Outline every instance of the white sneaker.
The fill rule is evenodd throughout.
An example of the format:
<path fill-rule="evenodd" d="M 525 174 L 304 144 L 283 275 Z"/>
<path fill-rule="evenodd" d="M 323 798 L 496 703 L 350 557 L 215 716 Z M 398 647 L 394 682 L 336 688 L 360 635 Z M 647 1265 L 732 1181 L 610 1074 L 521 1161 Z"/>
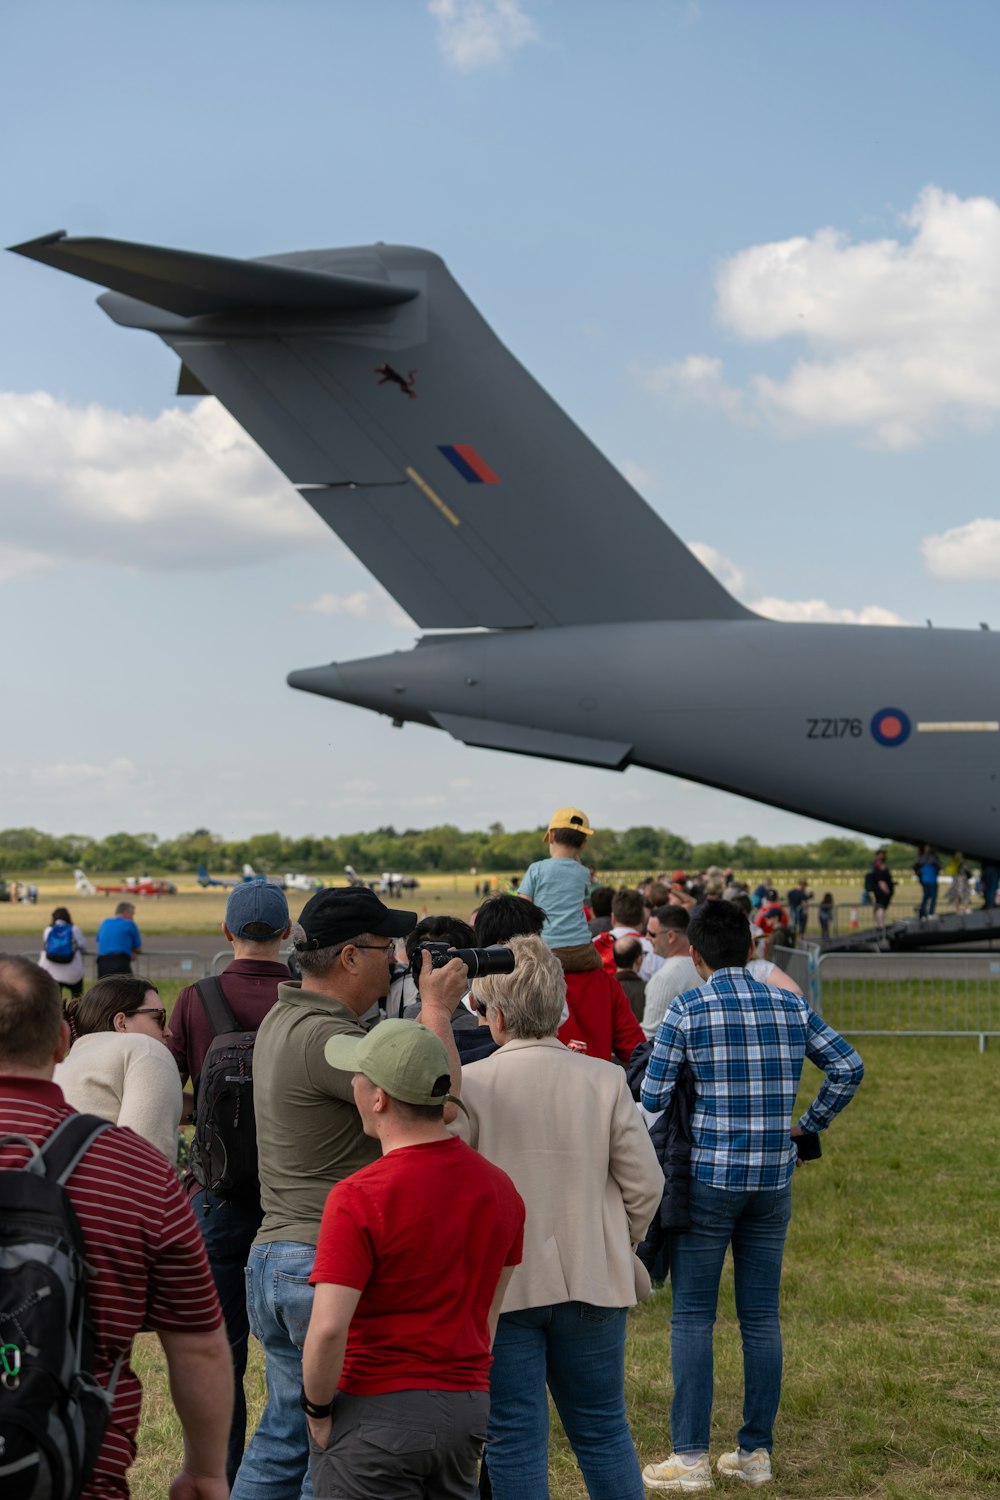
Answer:
<path fill-rule="evenodd" d="M 714 1488 L 708 1455 L 699 1458 L 694 1464 L 687 1464 L 680 1455 L 672 1453 L 665 1461 L 645 1466 L 642 1472 L 643 1483 L 648 1489 L 668 1491 L 693 1491 Z"/>
<path fill-rule="evenodd" d="M 752 1488 L 760 1487 L 772 1480 L 772 1473 L 770 1456 L 767 1450 L 761 1446 L 745 1457 L 739 1448 L 733 1452 L 722 1454 L 717 1461 L 716 1468 L 720 1475 L 739 1478 Z"/>

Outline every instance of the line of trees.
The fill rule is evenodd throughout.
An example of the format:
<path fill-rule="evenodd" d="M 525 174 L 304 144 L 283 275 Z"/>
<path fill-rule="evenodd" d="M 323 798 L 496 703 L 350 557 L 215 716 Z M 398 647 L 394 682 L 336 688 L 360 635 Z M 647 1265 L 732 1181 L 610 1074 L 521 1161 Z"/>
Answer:
<path fill-rule="evenodd" d="M 200 864 L 217 874 L 237 871 L 247 862 L 268 873 L 293 871 L 337 876 L 349 862 L 364 876 L 388 870 L 411 873 L 476 871 L 486 873 L 521 870 L 543 854 L 542 828 L 510 832 L 497 822 L 483 830 L 465 831 L 448 824 L 422 830 L 382 827 L 357 834 L 287 838 L 274 831 L 230 842 L 204 828 L 163 840 L 153 833 L 116 833 L 99 840 L 79 835 L 53 835 L 29 828 L 0 830 L 0 874 L 24 877 L 67 873 L 80 866 L 91 872 L 127 875 L 195 872 Z M 712 864 L 737 870 L 858 871 L 870 866 L 873 848 L 856 837 L 827 837 L 810 844 L 765 845 L 748 835 L 731 842 L 694 843 L 666 829 L 636 825 L 622 831 L 599 830 L 591 841 L 587 856 L 600 870 L 654 872 L 700 869 Z M 890 844 L 888 861 L 901 872 L 910 870 L 916 852 L 908 845 Z"/>

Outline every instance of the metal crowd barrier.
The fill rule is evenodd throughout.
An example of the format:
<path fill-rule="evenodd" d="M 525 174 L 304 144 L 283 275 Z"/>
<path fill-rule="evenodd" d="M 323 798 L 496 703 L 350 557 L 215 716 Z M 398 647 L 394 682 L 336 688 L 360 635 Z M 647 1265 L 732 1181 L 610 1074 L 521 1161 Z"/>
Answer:
<path fill-rule="evenodd" d="M 775 948 L 772 959 L 797 982 L 815 1010 L 841 1033 L 852 1036 L 976 1037 L 980 1052 L 985 1052 L 989 1038 L 1000 1036 L 1000 955 L 939 953 L 896 954 L 886 953 L 857 954 L 821 953 L 810 944 L 793 949 Z"/>
<path fill-rule="evenodd" d="M 145 950 L 133 962 L 132 972 L 138 976 L 155 982 L 163 980 L 178 980 L 188 983 L 193 983 L 207 975 L 209 970 L 207 961 L 201 953 L 178 950 Z M 95 954 L 89 951 L 84 954 L 84 975 L 89 984 L 96 980 L 97 959 Z M 21 955 L 37 962 L 41 949 L 39 944 L 28 950 L 22 950 Z"/>

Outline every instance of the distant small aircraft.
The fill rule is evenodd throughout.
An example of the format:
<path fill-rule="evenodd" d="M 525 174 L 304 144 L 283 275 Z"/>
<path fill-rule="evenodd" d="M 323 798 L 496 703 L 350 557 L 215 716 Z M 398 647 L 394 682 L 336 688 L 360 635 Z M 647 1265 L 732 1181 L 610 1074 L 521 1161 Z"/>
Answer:
<path fill-rule="evenodd" d="M 237 886 L 243 883 L 245 877 L 237 877 L 229 878 L 211 876 L 205 866 L 200 864 L 197 869 L 197 882 L 202 888 L 217 887 L 229 888 Z"/>
<path fill-rule="evenodd" d="M 177 886 L 172 882 L 165 879 L 145 876 L 127 877 L 119 884 L 93 884 L 80 869 L 75 873 L 77 891 L 81 894 L 97 894 L 101 895 L 120 894 L 147 897 L 171 896 L 177 894 Z"/>
<path fill-rule="evenodd" d="M 403 891 L 413 890 L 419 888 L 419 881 L 414 877 L 392 872 L 384 872 L 376 879 L 368 880 L 358 875 L 352 865 L 348 864 L 344 867 L 349 885 L 379 891 L 383 894 L 395 895 Z"/>

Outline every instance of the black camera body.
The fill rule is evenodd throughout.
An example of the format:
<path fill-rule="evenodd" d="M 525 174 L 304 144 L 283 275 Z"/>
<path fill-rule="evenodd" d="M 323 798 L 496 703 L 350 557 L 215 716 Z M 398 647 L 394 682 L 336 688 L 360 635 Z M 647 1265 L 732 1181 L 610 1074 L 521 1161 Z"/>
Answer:
<path fill-rule="evenodd" d="M 412 954 L 411 961 L 413 979 L 418 986 L 423 961 L 421 956 L 425 951 L 430 955 L 432 969 L 442 968 L 453 959 L 458 958 L 465 964 L 470 981 L 477 976 L 512 973 L 515 967 L 515 955 L 509 946 L 497 944 L 482 948 L 454 948 L 442 941 L 429 941 L 417 945 Z"/>

